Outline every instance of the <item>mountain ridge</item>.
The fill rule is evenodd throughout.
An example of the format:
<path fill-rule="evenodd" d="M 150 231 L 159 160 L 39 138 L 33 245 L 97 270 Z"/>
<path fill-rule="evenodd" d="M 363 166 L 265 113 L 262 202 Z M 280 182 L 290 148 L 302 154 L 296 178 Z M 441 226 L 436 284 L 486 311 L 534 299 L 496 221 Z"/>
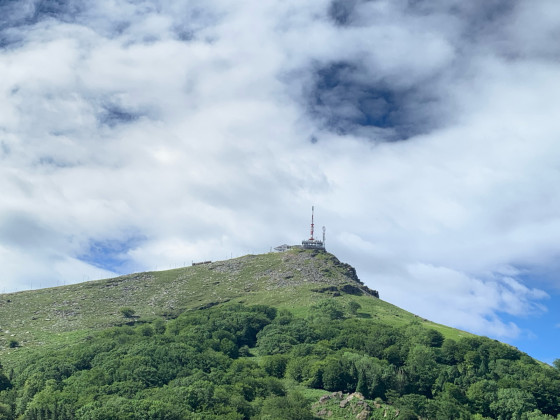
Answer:
<path fill-rule="evenodd" d="M 322 299 L 333 297 L 343 300 L 356 299 L 364 309 L 364 315 L 392 322 L 401 323 L 420 318 L 379 299 L 379 293 L 365 285 L 359 278 L 354 267 L 341 261 L 334 255 L 324 251 L 295 250 L 279 253 L 259 254 L 162 271 L 153 271 L 130 274 L 117 277 L 43 289 L 24 291 L 0 295 L 0 355 L 7 356 L 14 352 L 13 347 L 31 347 L 59 341 L 59 336 L 77 334 L 86 335 L 92 331 L 134 321 L 173 318 L 185 310 L 203 309 L 228 302 L 238 303 L 264 304 L 291 310 L 297 313 L 305 313 L 311 305 Z M 469 334 L 423 320 L 447 335 Z M 123 318 L 121 308 L 131 308 L 136 316 L 131 319 Z"/>

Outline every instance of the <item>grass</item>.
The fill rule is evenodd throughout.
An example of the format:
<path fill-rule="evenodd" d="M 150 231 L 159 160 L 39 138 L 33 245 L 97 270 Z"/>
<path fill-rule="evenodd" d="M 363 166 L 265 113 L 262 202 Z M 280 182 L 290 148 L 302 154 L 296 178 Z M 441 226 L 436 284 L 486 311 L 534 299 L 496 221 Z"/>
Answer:
<path fill-rule="evenodd" d="M 63 346 L 84 338 L 93 331 L 130 322 L 120 311 L 124 308 L 131 308 L 134 312 L 133 322 L 172 317 L 186 310 L 192 310 L 229 302 L 251 304 L 264 304 L 290 310 L 297 316 L 305 316 L 312 305 L 323 299 L 334 296 L 332 292 L 316 292 L 329 287 L 341 287 L 346 284 L 357 285 L 347 274 L 344 268 L 332 253 L 292 250 L 287 252 L 244 256 L 239 258 L 172 270 L 132 274 L 115 278 L 58 287 L 0 295 L 0 356 L 3 361 L 17 360 L 20 353 L 30 351 L 38 346 L 56 347 Z M 359 316 L 365 320 L 371 319 L 393 325 L 401 325 L 416 320 L 443 333 L 446 337 L 457 338 L 467 333 L 427 321 L 382 300 L 368 295 L 358 296 L 342 293 L 335 298 L 345 303 L 353 299 L 360 304 Z M 10 344 L 15 339 L 21 347 L 13 349 Z"/>

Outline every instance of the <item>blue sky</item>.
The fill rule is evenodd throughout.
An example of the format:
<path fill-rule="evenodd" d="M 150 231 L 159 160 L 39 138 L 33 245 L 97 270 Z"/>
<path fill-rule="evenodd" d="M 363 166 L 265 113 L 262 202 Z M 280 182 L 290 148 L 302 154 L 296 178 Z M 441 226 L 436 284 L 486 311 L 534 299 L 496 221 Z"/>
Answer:
<path fill-rule="evenodd" d="M 518 1 L 286 0 L 225 2 L 221 0 L 133 1 L 117 0 L 90 2 L 21 0 L 0 2 L 0 234 L 1 290 L 9 291 L 51 286 L 137 271 L 175 267 L 199 260 L 213 260 L 266 251 L 281 243 L 296 243 L 307 236 L 310 206 L 315 205 L 317 226 L 326 225 L 328 249 L 356 268 L 361 279 L 388 301 L 431 320 L 508 342 L 549 364 L 558 357 L 560 331 L 558 261 L 560 250 L 560 141 L 560 47 L 556 41 L 560 6 L 553 0 Z"/>

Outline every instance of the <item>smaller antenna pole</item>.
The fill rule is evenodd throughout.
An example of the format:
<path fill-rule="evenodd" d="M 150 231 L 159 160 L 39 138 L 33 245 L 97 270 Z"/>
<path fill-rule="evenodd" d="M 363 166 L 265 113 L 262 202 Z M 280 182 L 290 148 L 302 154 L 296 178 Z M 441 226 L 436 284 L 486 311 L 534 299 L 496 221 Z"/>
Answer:
<path fill-rule="evenodd" d="M 313 236 L 314 234 L 314 206 L 312 206 L 312 212 L 311 229 L 311 235 L 310 240 L 312 240 L 313 242 L 314 238 Z"/>
<path fill-rule="evenodd" d="M 325 246 L 325 237 L 326 227 L 324 226 L 322 227 L 323 235 L 323 246 Z"/>

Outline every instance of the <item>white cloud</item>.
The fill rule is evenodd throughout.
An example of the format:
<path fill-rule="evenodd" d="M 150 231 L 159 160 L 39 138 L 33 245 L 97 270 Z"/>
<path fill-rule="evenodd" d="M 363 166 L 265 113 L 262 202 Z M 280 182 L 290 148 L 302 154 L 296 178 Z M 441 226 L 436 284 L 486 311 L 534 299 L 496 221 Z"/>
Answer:
<path fill-rule="evenodd" d="M 361 2 L 345 24 L 335 24 L 329 16 L 329 1 L 218 2 L 105 2 L 69 12 L 64 24 L 52 18 L 8 29 L 22 40 L 0 51 L 0 185 L 3 192 L 0 215 L 2 229 L 0 262 L 6 267 L 2 286 L 11 289 L 41 282 L 42 286 L 112 274 L 94 266 L 108 256 L 91 254 L 91 246 L 106 246 L 124 270 L 166 268 L 201 259 L 219 259 L 248 252 L 263 252 L 280 243 L 298 241 L 307 234 L 309 205 L 316 204 L 319 225 L 327 225 L 328 248 L 356 267 L 361 277 L 387 300 L 433 320 L 498 337 L 512 337 L 521 332 L 515 324 L 502 321 L 499 314 L 522 316 L 543 310 L 545 284 L 523 284 L 521 273 L 544 269 L 560 252 L 556 239 L 560 233 L 558 182 L 559 66 L 553 59 L 555 46 L 533 35 L 532 25 L 517 25 L 558 8 L 544 0 L 529 8 L 518 6 L 497 16 L 503 27 L 479 19 L 482 10 L 457 3 L 459 12 L 450 16 L 447 3 L 434 3 L 429 10 L 418 10 L 399 2 Z M 32 246 L 16 239 L 29 227 Z M 324 76 L 340 63 L 347 65 L 340 74 Z M 359 126 L 370 117 L 378 126 Z M 407 141 L 384 142 L 402 135 Z M 473 20 L 480 24 L 476 32 L 470 27 Z M 13 218 L 25 214 L 26 223 Z"/>

